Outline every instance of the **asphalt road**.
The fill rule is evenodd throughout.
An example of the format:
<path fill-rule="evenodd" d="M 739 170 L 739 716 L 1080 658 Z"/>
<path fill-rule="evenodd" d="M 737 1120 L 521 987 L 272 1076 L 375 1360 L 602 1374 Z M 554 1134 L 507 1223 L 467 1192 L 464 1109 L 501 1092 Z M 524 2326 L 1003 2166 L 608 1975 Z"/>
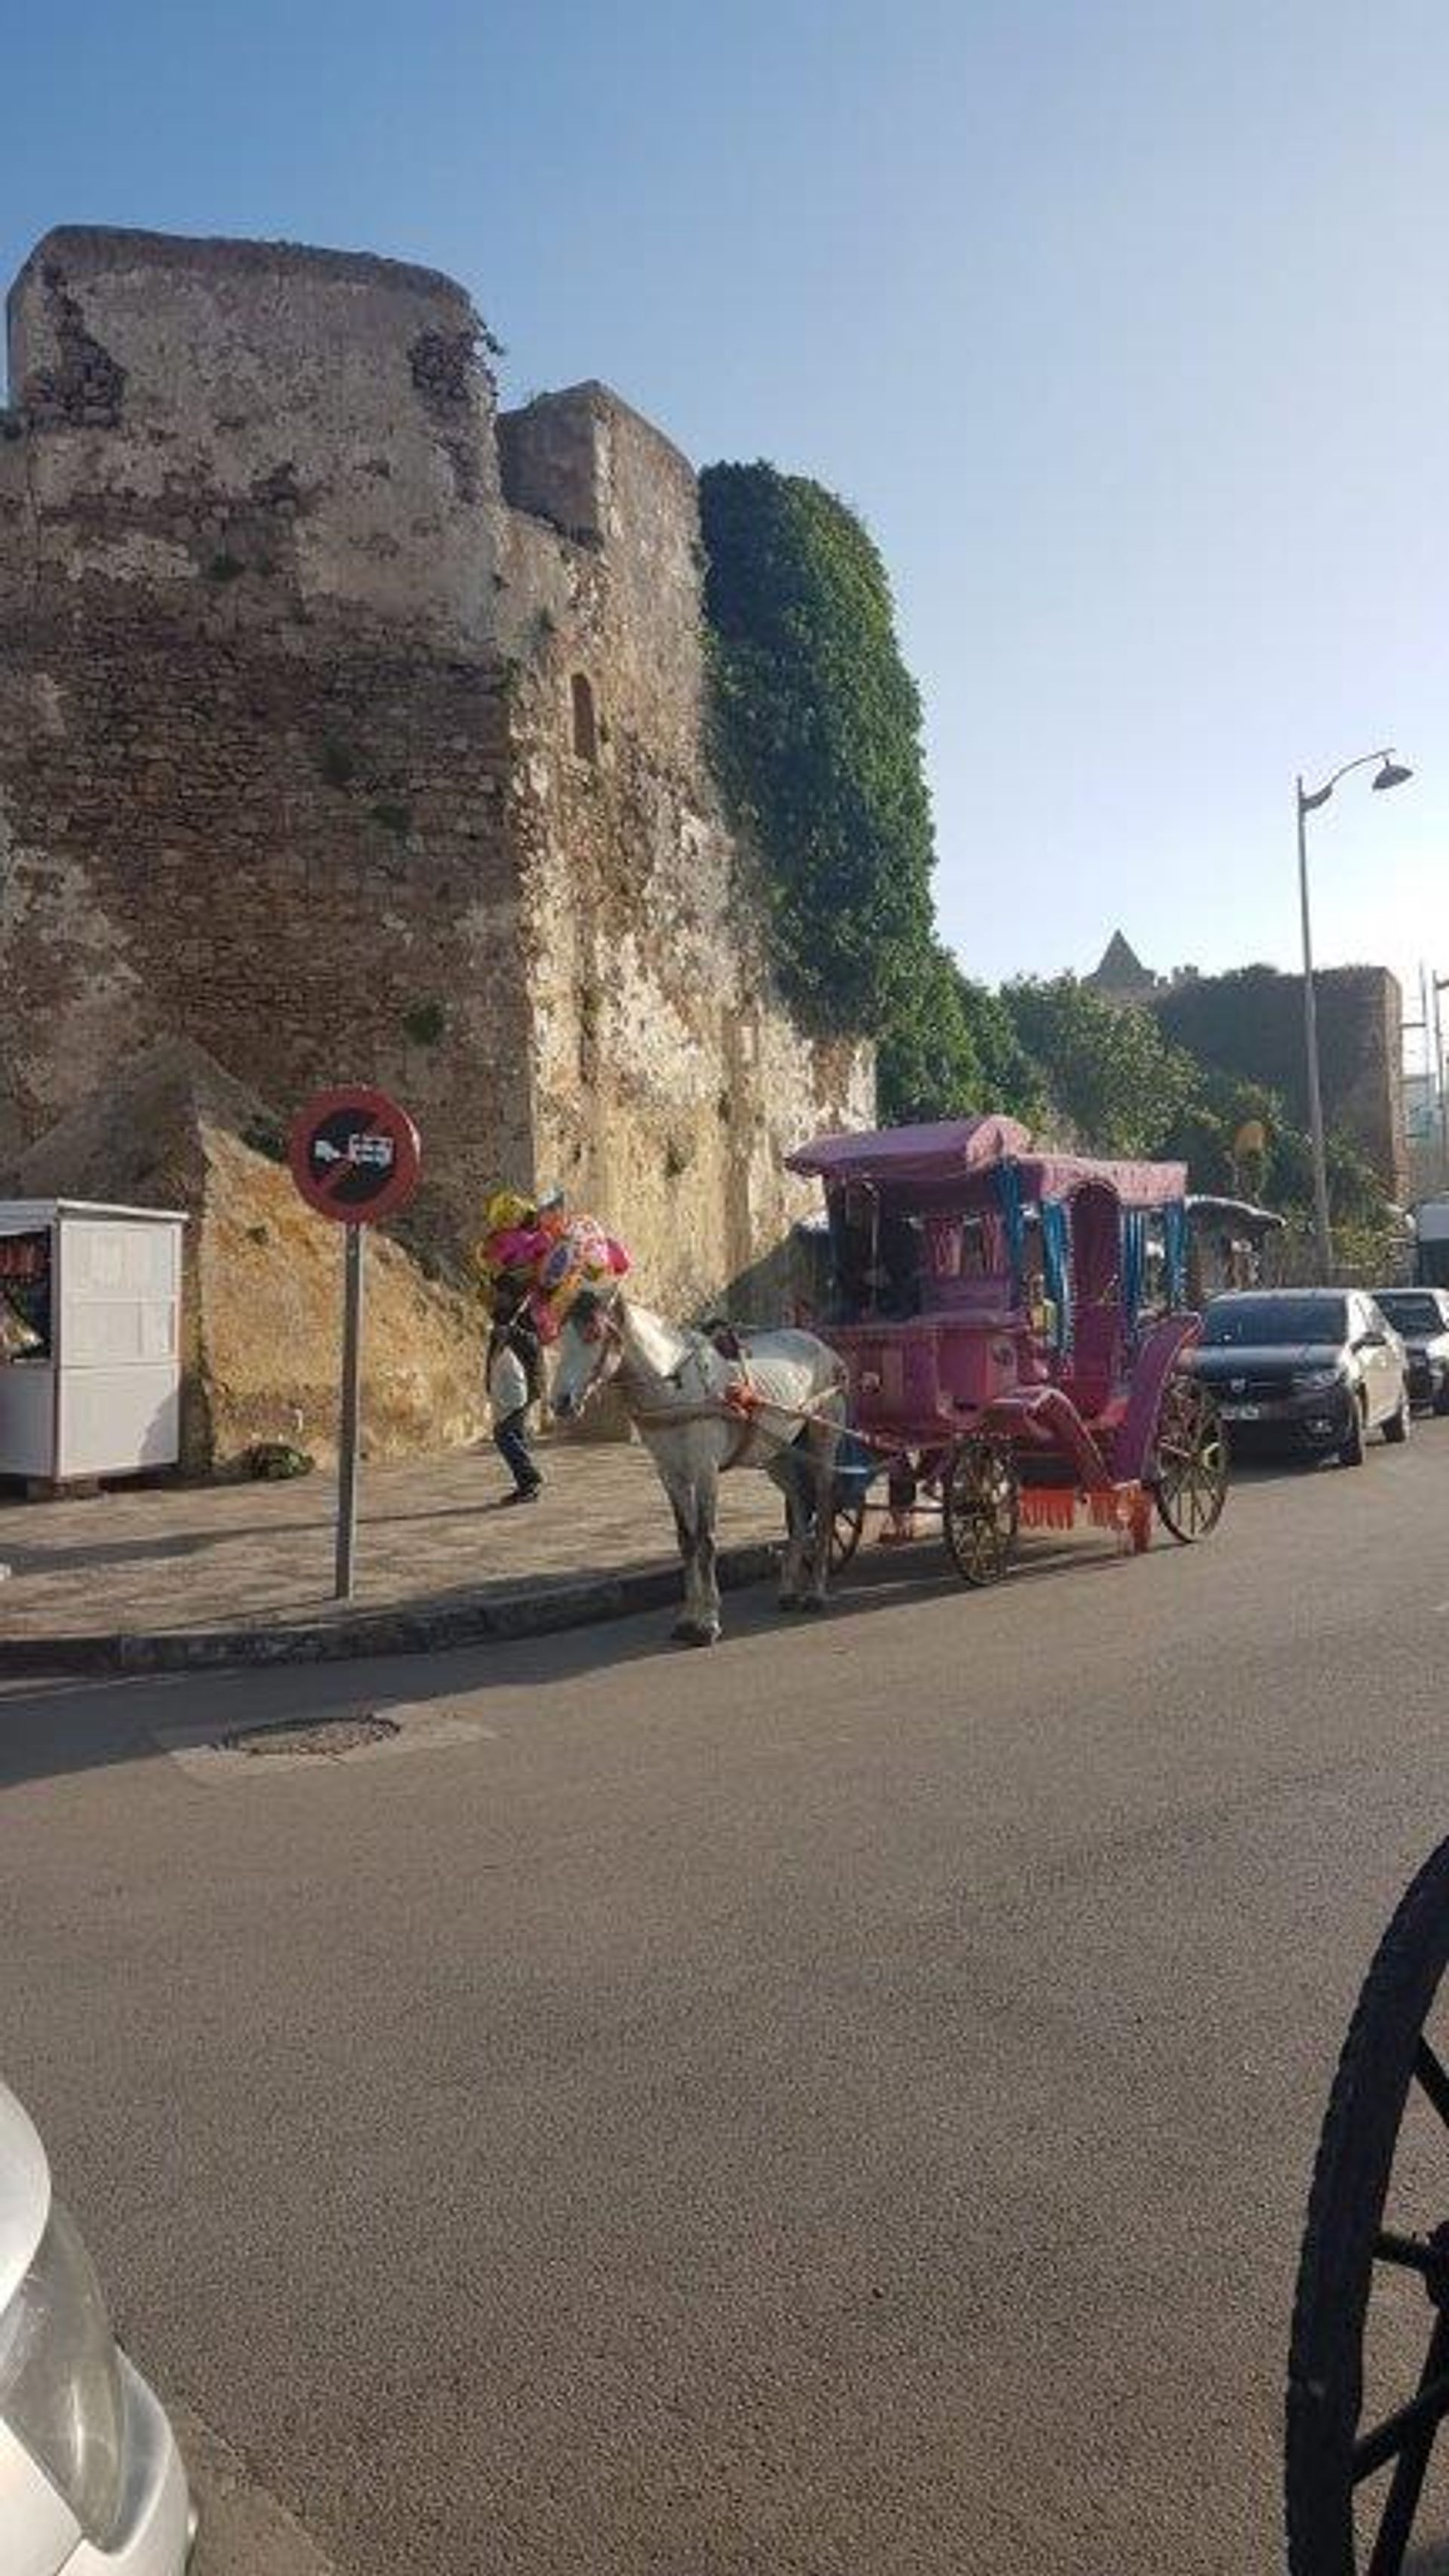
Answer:
<path fill-rule="evenodd" d="M 966 1597 L 929 1556 L 870 1560 L 821 1623 L 783 1623 L 759 1594 L 727 1600 L 728 1640 L 710 1657 L 668 1648 L 656 1620 L 442 1662 L 12 1695 L 0 1700 L 0 2065 L 37 2115 L 138 2358 L 269 2523 L 279 2576 L 316 2566 L 296 2527 L 346 2576 L 485 2569 L 539 2576 L 913 2576 L 979 2568 L 997 2576 L 1237 2576 L 1278 2564 L 1278 2428 L 1288 2300 L 1312 2144 L 1347 2011 L 1385 1913 L 1449 1817 L 1449 1423 L 1365 1469 L 1248 1481 L 1210 1545 L 1122 1561 L 1102 1541 Z M 176 1755 L 156 1733 L 336 1709 L 391 1710 L 404 1730 L 389 1751 L 336 1761 Z M 212 2527 L 212 2576 L 254 2576 L 224 2511 Z"/>

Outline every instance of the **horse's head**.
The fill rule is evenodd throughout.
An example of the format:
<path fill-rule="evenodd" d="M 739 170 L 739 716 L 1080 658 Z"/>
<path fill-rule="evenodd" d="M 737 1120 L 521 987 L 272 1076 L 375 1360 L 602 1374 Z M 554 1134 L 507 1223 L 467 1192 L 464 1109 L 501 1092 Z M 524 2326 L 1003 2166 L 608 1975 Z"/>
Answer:
<path fill-rule="evenodd" d="M 617 1284 L 602 1289 L 582 1288 L 575 1297 L 559 1334 L 551 1394 L 551 1409 L 560 1420 L 577 1420 L 591 1399 L 616 1371 L 622 1354 L 622 1341 L 616 1309 L 619 1295 Z"/>

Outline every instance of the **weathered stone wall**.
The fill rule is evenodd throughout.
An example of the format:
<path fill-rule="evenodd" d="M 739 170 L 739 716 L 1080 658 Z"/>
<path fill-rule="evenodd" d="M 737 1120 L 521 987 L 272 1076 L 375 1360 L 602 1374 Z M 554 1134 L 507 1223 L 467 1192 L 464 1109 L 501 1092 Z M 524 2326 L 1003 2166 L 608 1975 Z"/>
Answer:
<path fill-rule="evenodd" d="M 1397 1201 L 1404 1201 L 1410 1188 L 1403 1086 L 1403 996 L 1396 977 L 1377 966 L 1331 969 L 1316 979 L 1326 1117 L 1359 1143 Z M 1293 979 L 1301 1010 L 1302 979 Z"/>
<path fill-rule="evenodd" d="M 497 421 L 479 321 L 459 288 L 432 273 L 354 255 L 71 230 L 41 243 L 10 298 L 10 410 L 0 442 L 0 950 L 8 1001 L 0 1032 L 0 1148 L 17 1148 L 94 1090 L 120 1056 L 174 1033 L 194 1038 L 281 1109 L 321 1082 L 363 1076 L 397 1089 L 419 1117 L 429 1176 L 421 1227 L 461 1247 L 489 1179 L 556 1177 L 625 1232 L 661 1300 L 712 1295 L 759 1260 L 798 1203 L 779 1162 L 808 1129 L 869 1115 L 869 1060 L 803 1043 L 770 988 L 751 892 L 715 802 L 704 751 L 701 573 L 694 477 L 682 456 L 603 387 L 584 386 Z"/>
<path fill-rule="evenodd" d="M 1315 975 L 1320 1067 L 1325 1121 L 1359 1145 L 1392 1195 L 1402 1199 L 1409 1183 L 1402 1072 L 1402 993 L 1397 981 L 1384 967 L 1364 966 L 1318 970 Z M 1212 1065 L 1278 1092 L 1297 1123 L 1307 1126 L 1303 978 L 1257 967 L 1223 977 L 1185 977 L 1152 1002 L 1165 1034 Z"/>
<path fill-rule="evenodd" d="M 513 819 L 519 848 L 533 1013 L 534 1140 L 540 1165 L 580 1201 L 600 1207 L 629 1239 L 654 1294 L 687 1309 L 742 1283 L 740 1303 L 751 1304 L 746 1277 L 810 1199 L 782 1168 L 789 1148 L 829 1124 L 869 1123 L 873 1074 L 866 1050 L 812 1045 L 793 1025 L 771 984 L 748 866 L 723 826 L 705 754 L 705 675 L 700 606 L 702 559 L 694 472 L 658 432 L 599 386 L 587 386 L 536 402 L 501 422 L 504 494 L 556 531 L 569 530 L 567 597 L 552 600 L 520 693 L 519 733 L 531 748 L 514 775 Z M 520 590 L 541 577 L 523 552 L 516 575 Z M 583 730 L 576 700 L 587 690 Z"/>

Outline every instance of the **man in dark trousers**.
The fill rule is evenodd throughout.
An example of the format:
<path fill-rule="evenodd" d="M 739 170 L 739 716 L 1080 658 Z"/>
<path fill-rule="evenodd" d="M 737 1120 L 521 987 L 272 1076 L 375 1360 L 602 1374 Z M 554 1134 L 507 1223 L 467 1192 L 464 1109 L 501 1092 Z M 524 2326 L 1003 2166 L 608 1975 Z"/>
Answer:
<path fill-rule="evenodd" d="M 542 1366 L 539 1340 L 528 1308 L 527 1292 L 505 1278 L 495 1292 L 492 1323 L 487 1356 L 487 1387 L 492 1414 L 494 1442 L 514 1478 L 514 1489 L 501 1499 L 504 1506 L 536 1500 L 544 1482 L 531 1453 L 528 1436 L 528 1412 L 542 1393 Z"/>

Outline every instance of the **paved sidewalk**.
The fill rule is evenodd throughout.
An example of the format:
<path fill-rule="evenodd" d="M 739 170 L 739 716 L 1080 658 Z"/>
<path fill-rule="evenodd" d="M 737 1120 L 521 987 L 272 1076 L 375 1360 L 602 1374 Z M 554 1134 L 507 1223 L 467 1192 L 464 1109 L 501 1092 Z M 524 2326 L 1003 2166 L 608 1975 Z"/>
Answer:
<path fill-rule="evenodd" d="M 220 1661 L 234 1652 L 257 1658 L 447 1644 L 490 1633 L 517 1634 L 666 1601 L 678 1574 L 669 1508 L 648 1458 L 639 1448 L 559 1445 L 541 1453 L 549 1481 L 538 1504 L 498 1509 L 507 1478 L 490 1445 L 485 1450 L 362 1469 L 356 1599 L 347 1609 L 331 1601 L 336 1493 L 334 1478 L 320 1473 L 288 1482 L 110 1491 L 95 1499 L 0 1506 L 0 1557 L 12 1571 L 0 1590 L 0 1669 L 38 1668 L 44 1660 L 120 1663 Z M 763 1546 L 781 1534 L 781 1502 L 767 1479 L 749 1474 L 726 1480 L 720 1534 L 735 1581 L 764 1573 Z M 75 1656 L 44 1653 L 70 1642 Z"/>

